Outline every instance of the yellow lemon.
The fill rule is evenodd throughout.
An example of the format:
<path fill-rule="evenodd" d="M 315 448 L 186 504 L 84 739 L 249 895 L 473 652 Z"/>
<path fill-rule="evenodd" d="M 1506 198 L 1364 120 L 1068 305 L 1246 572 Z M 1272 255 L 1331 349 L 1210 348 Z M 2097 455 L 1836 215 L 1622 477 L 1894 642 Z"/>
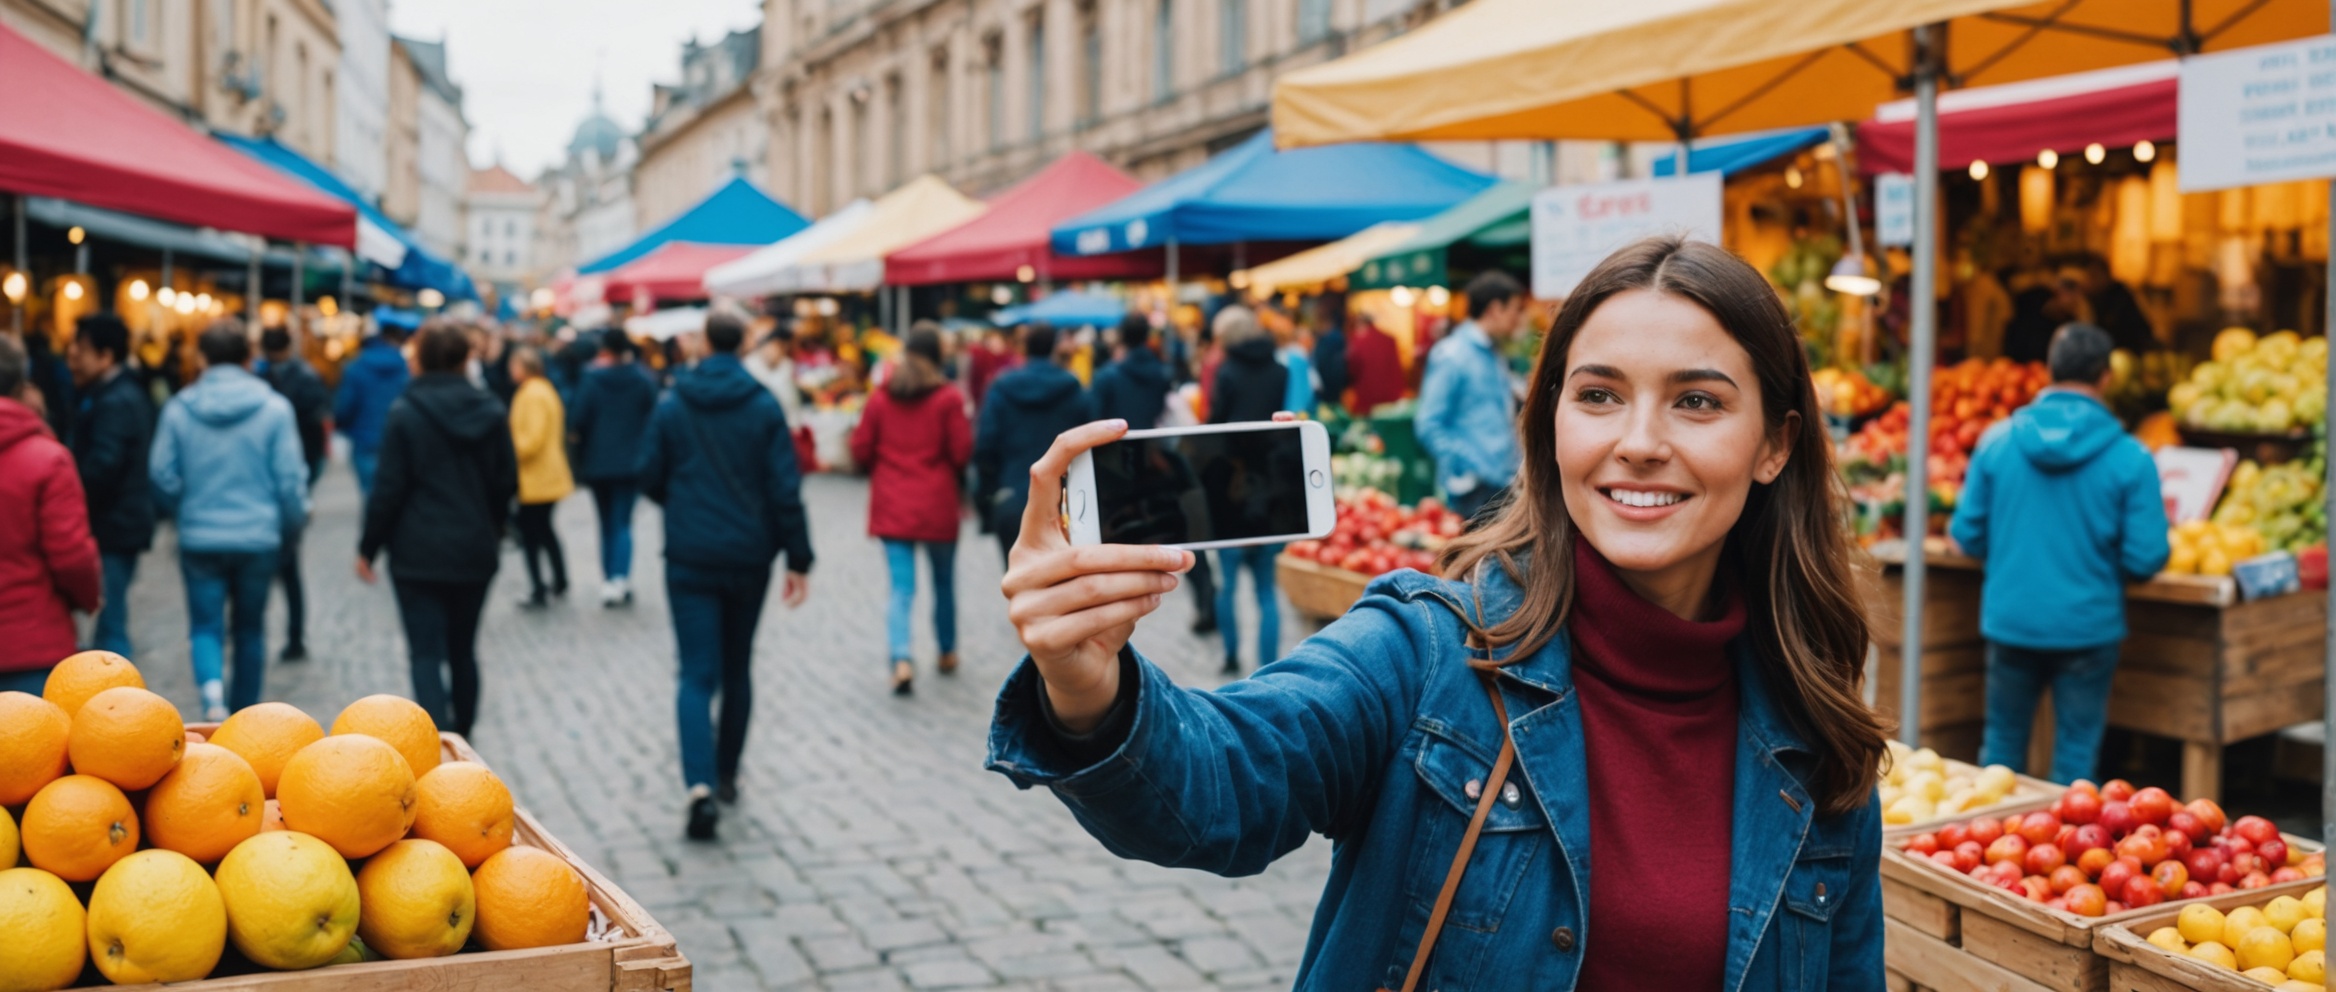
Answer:
<path fill-rule="evenodd" d="M 2151 932 L 2146 938 L 2149 943 L 2175 953 L 2184 953 L 2188 946 L 2181 933 L 2175 927 L 2159 927 Z"/>
<path fill-rule="evenodd" d="M 2296 956 L 2291 943 L 2286 935 L 2267 925 L 2255 928 L 2246 935 L 2235 950 L 2241 969 L 2264 967 L 2277 969 L 2283 972 Z"/>
<path fill-rule="evenodd" d="M 356 929 L 360 913 L 359 890 L 345 860 L 325 842 L 307 834 L 282 830 L 262 832 L 239 843 L 217 866 L 216 878 L 226 910 L 229 936 L 239 951 L 256 963 L 278 970 L 299 970 L 322 965 L 341 953 Z"/>
<path fill-rule="evenodd" d="M 2309 917 L 2298 922 L 2290 934 L 2291 944 L 2298 953 L 2325 949 L 2326 925 L 2323 919 L 2315 917 Z"/>
<path fill-rule="evenodd" d="M 16 866 L 20 852 L 20 839 L 14 820 L 5 808 L 0 808 L 0 870 L 5 870 Z"/>
<path fill-rule="evenodd" d="M 87 912 L 87 940 L 90 954 L 100 973 L 116 984 L 193 981 L 207 977 L 216 966 L 225 946 L 227 922 L 219 890 L 200 865 L 185 855 L 159 848 L 131 853 L 106 870 L 92 889 Z"/>
<path fill-rule="evenodd" d="M 2240 974 L 2268 985 L 2275 985 L 2288 980 L 2285 972 L 2278 969 L 2267 967 L 2248 968 Z"/>
<path fill-rule="evenodd" d="M 2249 932 L 2258 927 L 2266 925 L 2267 921 L 2262 911 L 2258 907 L 2247 906 L 2231 910 L 2226 917 L 2220 941 L 2225 947 L 2235 949 Z"/>
<path fill-rule="evenodd" d="M 356 878 L 363 909 L 358 932 L 370 949 L 392 959 L 428 958 L 454 954 L 467 942 L 475 921 L 475 890 L 470 876 L 459 858 L 443 845 L 423 838 L 397 841 L 369 859 Z"/>
<path fill-rule="evenodd" d="M 86 959 L 85 912 L 72 890 L 56 875 L 30 867 L 0 870 L 0 933 L 9 937 L 0 941 L 0 992 L 45 992 L 66 987 L 78 979 Z"/>
<path fill-rule="evenodd" d="M 2224 931 L 2225 917 L 2221 911 L 2203 903 L 2195 903 L 2183 908 L 2178 918 L 2177 927 L 2182 937 L 2193 943 L 2201 943 L 2220 939 Z"/>
<path fill-rule="evenodd" d="M 2308 917 L 2309 913 L 2303 903 L 2293 897 L 2283 895 L 2273 899 L 2263 907 L 2266 923 L 2284 933 L 2290 933 L 2298 922 Z"/>
<path fill-rule="evenodd" d="M 2315 949 L 2298 954 L 2286 970 L 2286 978 L 2312 983 L 2316 985 L 2324 984 L 2326 975 L 2325 951 Z"/>
<path fill-rule="evenodd" d="M 2207 941 L 2193 946 L 2187 953 L 2192 957 L 2233 971 L 2237 970 L 2236 958 L 2228 947 L 2217 941 Z"/>
<path fill-rule="evenodd" d="M 2322 885 L 2307 892 L 2300 900 L 2304 905 L 2310 916 L 2325 919 L 2326 886 Z"/>

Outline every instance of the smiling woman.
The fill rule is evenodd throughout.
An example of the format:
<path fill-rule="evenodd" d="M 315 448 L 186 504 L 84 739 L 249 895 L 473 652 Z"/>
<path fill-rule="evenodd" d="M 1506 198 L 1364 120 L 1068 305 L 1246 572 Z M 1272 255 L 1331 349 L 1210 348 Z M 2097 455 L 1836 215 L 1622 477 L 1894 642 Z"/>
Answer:
<path fill-rule="evenodd" d="M 1033 470 L 1033 496 L 1002 588 L 1030 657 L 1000 693 L 989 764 L 1023 786 L 1047 785 L 1092 833 L 1121 855 L 1233 875 L 1252 873 L 1321 832 L 1339 846 L 1297 988 L 1870 989 L 1882 985 L 1878 814 L 1871 799 L 1884 730 L 1858 696 L 1867 631 L 1854 599 L 1837 494 L 1806 361 L 1780 300 L 1754 269 L 1715 245 L 1653 238 L 1613 254 L 1568 298 L 1543 346 L 1519 422 L 1524 463 L 1510 499 L 1443 553 L 1441 579 L 1406 570 L 1376 579 L 1355 609 L 1253 677 L 1210 692 L 1178 688 L 1127 643 L 1191 558 L 1161 547 L 1064 544 L 1049 487 L 1073 454 L 1120 436 L 1126 425 L 1107 421 L 1067 431 Z"/>

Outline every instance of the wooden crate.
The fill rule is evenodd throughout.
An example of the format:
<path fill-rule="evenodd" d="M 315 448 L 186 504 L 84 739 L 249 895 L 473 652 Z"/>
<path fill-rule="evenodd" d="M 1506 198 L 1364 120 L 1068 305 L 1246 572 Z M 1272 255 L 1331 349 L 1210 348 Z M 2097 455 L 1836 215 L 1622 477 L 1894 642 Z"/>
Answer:
<path fill-rule="evenodd" d="M 1284 594 L 1300 614 L 1319 621 L 1326 622 L 1341 616 L 1359 600 L 1371 577 L 1360 573 L 1325 565 L 1284 552 L 1276 560 L 1277 582 Z"/>
<path fill-rule="evenodd" d="M 1976 761 L 1984 722 L 1985 644 L 1979 634 L 1980 572 L 1938 561 L 1926 574 L 1921 665 L 1922 693 L 1919 741 L 1944 755 L 1966 761 Z M 1875 672 L 1875 710 L 1892 721 L 1898 720 L 1901 694 L 1904 597 L 1901 567 L 1887 562 L 1877 562 L 1859 570 L 1860 590 L 1878 655 Z"/>
<path fill-rule="evenodd" d="M 2015 775 L 2015 789 L 2002 801 L 1991 805 L 1939 816 L 1912 824 L 1885 826 L 1884 837 L 1890 840 L 1898 840 L 1934 830 L 1947 825 L 1985 816 L 2003 817 L 2012 813 L 2024 813 L 2046 808 L 2065 791 L 2064 787 L 2048 781 L 2025 775 Z M 1971 764 L 1947 758 L 1949 771 L 1974 775 L 1979 769 Z"/>
<path fill-rule="evenodd" d="M 169 989 L 214 992 L 249 989 L 270 992 L 387 992 L 416 989 L 528 989 L 537 992 L 691 992 L 692 966 L 681 953 L 673 936 L 655 921 L 646 910 L 542 827 L 524 808 L 515 810 L 514 843 L 548 850 L 562 858 L 584 878 L 593 909 L 609 924 L 605 936 L 570 945 L 513 951 L 467 952 L 441 958 L 340 965 L 295 972 L 259 972 L 170 985 Z M 443 758 L 484 763 L 464 738 L 453 733 L 441 733 Z M 188 728 L 209 736 L 216 724 L 195 724 Z"/>
<path fill-rule="evenodd" d="M 2170 952 L 2148 943 L 2145 936 L 2158 928 L 2175 925 L 2181 909 L 2166 910 L 2155 906 L 2116 925 L 2096 930 L 2095 952 L 2110 964 L 2110 992 L 2264 992 L 2267 986 L 2231 971 Z M 2298 896 L 2325 883 L 2325 878 L 2314 878 L 2260 889 L 2233 893 L 2203 901 L 2225 912 L 2243 906 L 2260 905 L 2280 895 Z"/>
<path fill-rule="evenodd" d="M 2109 992 L 2109 961 L 2095 951 L 2096 937 L 2103 929 L 2189 904 L 2177 901 L 2105 917 L 2087 918 L 2051 908 L 1902 853 L 1897 843 L 1886 843 L 1881 862 L 1881 883 L 1886 926 L 1885 967 L 1913 987 L 1937 990 L 1988 989 L 2006 992 Z M 2319 878 L 2249 892 L 2257 901 L 2308 890 Z M 2318 843 L 2289 835 L 2289 844 L 2318 851 Z"/>
<path fill-rule="evenodd" d="M 2180 795 L 2219 799 L 2221 758 L 2226 745 L 2322 718 L 2326 596 L 2316 591 L 2239 602 L 2229 580 L 2166 576 L 2129 590 L 2128 629 L 2109 704 L 2110 725 L 2181 740 L 2184 746 Z"/>

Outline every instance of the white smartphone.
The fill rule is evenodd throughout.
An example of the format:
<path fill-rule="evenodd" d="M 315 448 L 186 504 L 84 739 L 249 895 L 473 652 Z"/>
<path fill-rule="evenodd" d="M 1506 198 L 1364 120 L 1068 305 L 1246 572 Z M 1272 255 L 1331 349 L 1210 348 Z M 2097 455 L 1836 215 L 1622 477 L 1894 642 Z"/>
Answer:
<path fill-rule="evenodd" d="M 1330 446 L 1326 429 L 1317 422 L 1258 422 L 1132 431 L 1121 439 L 1078 454 L 1070 466 L 1064 511 L 1072 544 L 1159 544 L 1195 550 L 1276 543 L 1325 537 L 1335 525 Z"/>

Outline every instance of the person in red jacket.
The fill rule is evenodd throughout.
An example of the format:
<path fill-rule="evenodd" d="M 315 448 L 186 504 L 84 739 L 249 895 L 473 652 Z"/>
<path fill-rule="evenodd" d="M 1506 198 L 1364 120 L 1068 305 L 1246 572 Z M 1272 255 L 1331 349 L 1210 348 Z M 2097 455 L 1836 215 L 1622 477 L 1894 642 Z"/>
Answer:
<path fill-rule="evenodd" d="M 1346 372 L 1352 394 L 1351 410 L 1358 416 L 1366 416 L 1377 406 L 1401 401 L 1406 387 L 1406 374 L 1395 340 L 1377 327 L 1369 316 L 1359 316 L 1347 343 Z"/>
<path fill-rule="evenodd" d="M 0 333 L 0 691 L 42 692 L 50 668 L 76 651 L 76 630 L 71 612 L 97 613 L 102 601 L 102 570 L 95 542 L 89 530 L 85 497 L 71 452 L 53 436 L 40 416 L 18 398 L 27 390 L 27 354 L 18 337 Z"/>
<path fill-rule="evenodd" d="M 908 695 L 916 668 L 911 658 L 910 616 L 915 594 L 915 551 L 921 544 L 933 573 L 935 634 L 940 652 L 936 667 L 944 675 L 957 669 L 954 577 L 954 557 L 960 529 L 960 482 L 971 455 L 972 438 L 964 397 L 942 374 L 940 329 L 929 322 L 920 322 L 910 330 L 898 362 L 884 386 L 871 395 L 850 440 L 851 458 L 870 472 L 869 533 L 883 541 L 891 576 L 887 626 L 894 693 Z"/>

